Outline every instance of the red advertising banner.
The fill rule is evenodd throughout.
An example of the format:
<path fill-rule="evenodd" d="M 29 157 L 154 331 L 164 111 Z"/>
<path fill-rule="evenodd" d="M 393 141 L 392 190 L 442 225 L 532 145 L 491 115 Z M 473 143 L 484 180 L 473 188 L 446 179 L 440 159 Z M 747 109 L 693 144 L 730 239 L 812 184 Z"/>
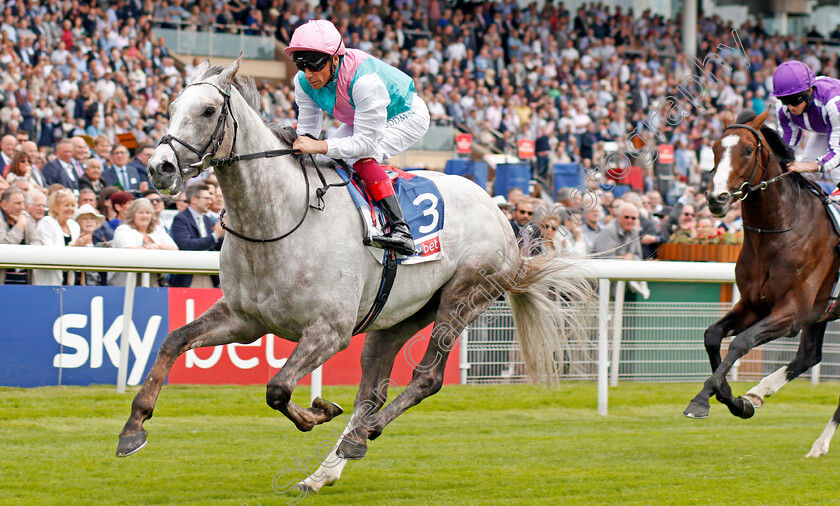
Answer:
<path fill-rule="evenodd" d="M 672 164 L 675 162 L 674 155 L 674 146 L 667 144 L 660 144 L 659 147 L 659 162 L 663 164 Z"/>
<path fill-rule="evenodd" d="M 523 139 L 518 141 L 518 157 L 521 159 L 531 159 L 535 157 L 535 141 L 533 140 Z"/>
<path fill-rule="evenodd" d="M 456 142 L 457 152 L 461 154 L 471 154 L 472 134 L 460 133 L 456 135 Z"/>
<path fill-rule="evenodd" d="M 191 350 L 178 358 L 169 375 L 169 384 L 265 384 L 280 370 L 297 344 L 269 334 L 250 344 L 234 344 Z M 208 289 L 169 288 L 170 330 L 174 330 L 192 320 L 211 307 L 222 295 L 221 289 Z M 323 385 L 357 385 L 361 378 L 360 358 L 364 342 L 364 334 L 353 337 L 349 347 L 332 357 L 323 367 Z M 432 326 L 430 325 L 410 340 L 397 357 L 391 377 L 393 382 L 404 387 L 412 377 L 414 365 L 421 360 L 426 349 Z M 444 384 L 456 384 L 460 382 L 459 363 L 459 342 L 449 354 L 444 379 Z M 306 376 L 300 384 L 310 384 L 310 376 Z"/>

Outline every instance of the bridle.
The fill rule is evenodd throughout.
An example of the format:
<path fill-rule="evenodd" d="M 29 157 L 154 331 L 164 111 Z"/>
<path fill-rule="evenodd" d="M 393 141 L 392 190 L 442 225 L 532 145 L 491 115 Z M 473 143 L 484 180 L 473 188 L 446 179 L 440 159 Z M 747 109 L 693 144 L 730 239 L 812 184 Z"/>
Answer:
<path fill-rule="evenodd" d="M 768 152 L 768 165 L 770 160 L 774 155 L 772 150 L 763 144 L 761 135 L 759 131 L 748 125 L 740 124 L 732 124 L 724 128 L 723 133 L 730 129 L 746 129 L 755 137 L 758 147 L 750 176 L 742 183 L 738 190 L 730 193 L 731 196 L 743 201 L 754 191 L 763 191 L 771 184 L 793 173 L 792 171 L 787 171 L 768 180 L 763 179 L 766 173 L 767 165 L 761 165 L 760 160 L 762 148 Z M 793 227 L 782 230 L 769 230 L 751 227 L 742 222 L 743 228 L 758 233 L 783 233 L 793 230 Z M 762 172 L 760 182 L 753 186 L 749 186 L 759 168 Z M 798 199 L 801 195 L 801 188 L 799 188 L 799 194 Z"/>
<path fill-rule="evenodd" d="M 191 86 L 204 85 L 209 85 L 215 88 L 225 99 L 214 130 L 211 136 L 202 148 L 198 149 L 182 139 L 167 133 L 161 139 L 158 145 L 167 144 L 176 156 L 176 164 L 184 181 L 187 177 L 172 142 L 177 142 L 198 156 L 198 160 L 188 166 L 192 168 L 199 168 L 199 174 L 212 165 L 216 154 L 224 138 L 224 134 L 228 116 L 232 119 L 234 131 L 232 147 L 235 143 L 238 129 L 238 124 L 231 111 L 230 102 L 230 84 L 226 91 L 214 83 L 206 82 L 192 83 L 183 89 L 184 91 Z"/>
<path fill-rule="evenodd" d="M 231 85 L 225 90 L 213 83 L 204 81 L 189 84 L 184 90 L 191 86 L 203 84 L 213 86 L 225 99 L 212 135 L 200 150 L 182 139 L 167 133 L 161 139 L 158 145 L 164 144 L 168 145 L 175 155 L 177 167 L 183 181 L 188 179 L 172 142 L 176 142 L 184 146 L 198 157 L 197 161 L 188 165 L 189 168 L 199 168 L 199 174 L 211 166 L 216 167 L 226 167 L 242 161 L 280 156 L 299 154 L 299 150 L 291 149 L 282 149 L 239 155 L 233 153 L 238 131 L 238 123 L 233 115 L 230 103 Z M 306 189 L 305 195 L 306 203 L 304 214 L 295 226 L 287 232 L 271 239 L 252 238 L 237 232 L 225 224 L 224 217 L 226 213 L 225 208 L 220 212 L 219 222 L 224 230 L 241 239 L 252 242 L 269 243 L 278 241 L 290 235 L 300 227 L 308 214 L 309 207 L 318 210 L 324 210 L 324 202 L 323 198 L 329 188 L 347 185 L 349 181 L 337 184 L 328 184 L 313 157 L 309 155 L 323 186 L 316 189 L 317 205 L 309 204 L 309 184 L 308 173 L 301 160 Z M 216 154 L 223 141 L 228 115 L 233 123 L 233 139 L 231 143 L 231 151 L 228 157 L 222 158 L 215 158 Z M 345 169 L 349 169 L 345 163 L 339 162 Z"/>

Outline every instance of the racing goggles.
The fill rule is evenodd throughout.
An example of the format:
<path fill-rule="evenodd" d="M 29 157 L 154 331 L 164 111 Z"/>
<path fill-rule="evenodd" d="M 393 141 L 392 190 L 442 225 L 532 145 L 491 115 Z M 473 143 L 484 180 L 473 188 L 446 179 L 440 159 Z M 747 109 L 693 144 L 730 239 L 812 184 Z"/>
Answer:
<path fill-rule="evenodd" d="M 809 99 L 811 90 L 809 89 L 799 93 L 791 95 L 784 96 L 778 97 L 781 103 L 786 106 L 796 106 Z"/>
<path fill-rule="evenodd" d="M 317 72 L 321 70 L 326 66 L 330 59 L 330 56 L 324 53 L 309 51 L 297 51 L 293 53 L 292 57 L 299 71 L 304 71 L 308 69 L 313 72 Z"/>

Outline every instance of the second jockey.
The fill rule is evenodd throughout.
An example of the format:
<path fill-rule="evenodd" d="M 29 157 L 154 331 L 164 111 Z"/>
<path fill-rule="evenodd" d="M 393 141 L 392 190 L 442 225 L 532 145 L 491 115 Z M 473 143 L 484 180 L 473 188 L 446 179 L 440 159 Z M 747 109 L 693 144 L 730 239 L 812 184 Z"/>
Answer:
<path fill-rule="evenodd" d="M 803 130 L 811 132 L 800 161 L 793 162 L 787 167 L 794 172 L 819 172 L 828 173 L 834 184 L 840 184 L 840 122 L 840 80 L 823 76 L 817 77 L 808 65 L 799 61 L 794 60 L 784 62 L 778 67 L 773 76 L 773 95 L 779 99 L 775 109 L 777 116 L 777 129 L 784 142 L 792 147 L 798 146 L 803 136 Z M 831 194 L 832 200 L 840 199 L 840 188 L 836 188 Z"/>
<path fill-rule="evenodd" d="M 406 255 L 413 255 L 415 246 L 391 181 L 379 162 L 395 156 L 412 146 L 427 132 L 430 122 L 429 111 L 424 101 L 416 94 L 412 77 L 359 49 L 346 49 L 341 35 L 333 24 L 326 20 L 312 20 L 296 29 L 285 51 L 300 69 L 294 79 L 295 97 L 299 110 L 297 132 L 299 136 L 292 147 L 304 153 L 319 154 L 348 161 L 363 181 L 369 193 L 380 205 L 390 224 L 390 233 L 372 239 L 376 245 Z M 341 122 L 341 126 L 325 141 L 317 140 L 323 128 L 322 109 Z"/>

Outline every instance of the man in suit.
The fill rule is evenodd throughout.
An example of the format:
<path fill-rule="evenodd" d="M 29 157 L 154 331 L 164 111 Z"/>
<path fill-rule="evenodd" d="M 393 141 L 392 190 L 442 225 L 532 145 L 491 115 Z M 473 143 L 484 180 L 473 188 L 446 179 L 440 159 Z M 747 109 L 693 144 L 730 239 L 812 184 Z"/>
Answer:
<path fill-rule="evenodd" d="M 514 217 L 510 221 L 516 237 L 520 242 L 520 249 L 524 256 L 534 256 L 540 252 L 541 233 L 539 227 L 532 223 L 534 211 L 533 205 L 528 199 L 524 198 L 515 203 Z"/>
<path fill-rule="evenodd" d="M 70 139 L 74 149 L 71 163 L 74 167 L 78 176 L 81 177 L 84 175 L 87 162 L 91 157 L 91 151 L 84 138 L 76 136 Z"/>
<path fill-rule="evenodd" d="M 32 172 L 32 176 L 40 187 L 45 188 L 48 186 L 43 175 L 40 155 L 37 144 L 32 141 L 26 141 L 21 143 L 21 149 L 29 158 L 32 164 L 31 170 Z"/>
<path fill-rule="evenodd" d="M 205 215 L 212 202 L 212 196 L 207 183 L 200 181 L 191 183 L 186 189 L 186 198 L 190 205 L 187 209 L 175 216 L 171 229 L 171 234 L 179 249 L 184 250 L 203 251 L 220 250 L 225 232 L 220 223 L 213 224 L 212 220 Z M 218 276 L 178 275 L 172 277 L 171 286 L 176 287 L 210 288 L 219 286 Z"/>
<path fill-rule="evenodd" d="M 47 163 L 44 167 L 43 174 L 47 185 L 60 184 L 69 189 L 78 190 L 78 177 L 72 163 L 73 145 L 69 139 L 62 139 L 56 147 L 56 155 L 57 159 Z"/>
<path fill-rule="evenodd" d="M 155 150 L 155 146 L 148 144 L 142 144 L 137 147 L 136 156 L 129 164 L 129 166 L 134 167 L 137 171 L 141 181 L 148 183 L 148 170 L 147 166 L 148 162 Z"/>
<path fill-rule="evenodd" d="M 113 164 L 103 171 L 102 177 L 108 185 L 119 186 L 125 191 L 142 192 L 149 190 L 148 183 L 140 177 L 135 167 L 128 164 L 129 158 L 129 154 L 128 150 L 125 146 L 119 145 L 112 151 L 111 157 Z"/>

